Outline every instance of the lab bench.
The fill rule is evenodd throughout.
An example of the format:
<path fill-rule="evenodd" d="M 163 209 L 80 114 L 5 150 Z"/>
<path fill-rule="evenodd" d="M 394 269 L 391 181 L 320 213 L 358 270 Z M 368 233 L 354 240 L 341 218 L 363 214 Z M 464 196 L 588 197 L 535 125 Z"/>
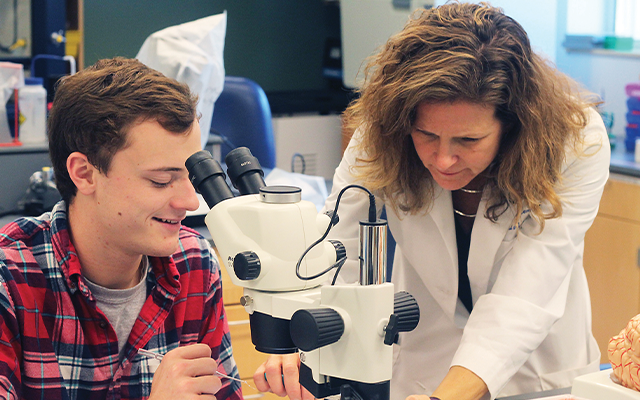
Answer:
<path fill-rule="evenodd" d="M 610 169 L 611 175 L 605 187 L 598 214 L 591 229 L 587 232 L 585 240 L 584 265 L 591 293 L 594 335 L 602 352 L 602 363 L 608 363 L 606 349 L 609 338 L 619 333 L 632 317 L 640 313 L 640 165 L 634 162 L 633 154 L 625 152 L 621 145 L 613 151 Z M 222 267 L 223 296 L 228 317 L 235 356 L 241 377 L 248 380 L 253 387 L 252 375 L 257 367 L 268 356 L 257 352 L 251 343 L 248 317 L 239 302 L 243 289 L 234 285 Z M 25 190 L 30 175 L 41 167 L 50 165 L 46 145 L 0 148 L 0 168 L 4 169 L 0 177 L 0 186 L 7 189 L 7 185 L 15 185 L 17 181 L 24 182 Z M 569 388 L 548 392 L 510 397 L 503 400 L 515 400 L 534 399 L 552 395 L 569 393 Z M 13 207 L 24 191 L 19 190 L 8 199 L 6 191 L 0 207 Z M 245 398 L 278 399 L 274 394 L 259 394 L 244 386 Z M 15 216 L 0 217 L 0 227 L 13 220 Z M 211 238 L 205 226 L 196 228 L 205 236 Z"/>

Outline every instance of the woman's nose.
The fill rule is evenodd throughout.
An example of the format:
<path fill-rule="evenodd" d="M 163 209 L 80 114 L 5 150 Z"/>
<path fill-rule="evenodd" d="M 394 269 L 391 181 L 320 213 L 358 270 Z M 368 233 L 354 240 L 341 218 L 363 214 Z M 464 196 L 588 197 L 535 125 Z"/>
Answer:
<path fill-rule="evenodd" d="M 455 153 L 451 145 L 445 143 L 441 143 L 436 150 L 434 156 L 436 161 L 435 163 L 439 170 L 445 171 L 452 166 L 458 161 L 458 157 Z"/>

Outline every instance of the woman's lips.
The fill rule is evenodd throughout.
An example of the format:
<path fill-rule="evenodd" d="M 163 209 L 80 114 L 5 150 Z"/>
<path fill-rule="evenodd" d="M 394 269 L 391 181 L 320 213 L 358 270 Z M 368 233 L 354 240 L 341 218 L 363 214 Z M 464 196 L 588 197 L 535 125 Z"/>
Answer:
<path fill-rule="evenodd" d="M 437 172 L 442 175 L 447 176 L 453 176 L 458 174 L 460 172 L 443 172 L 438 170 Z"/>

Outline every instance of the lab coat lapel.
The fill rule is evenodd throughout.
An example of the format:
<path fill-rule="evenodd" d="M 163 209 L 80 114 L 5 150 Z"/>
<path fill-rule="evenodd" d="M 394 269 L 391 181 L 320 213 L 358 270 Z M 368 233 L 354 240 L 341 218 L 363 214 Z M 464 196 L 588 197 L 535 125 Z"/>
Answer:
<path fill-rule="evenodd" d="M 411 246 L 403 251 L 410 262 L 414 266 L 424 285 L 428 290 L 447 316 L 453 320 L 457 298 L 457 255 L 455 229 L 452 208 L 451 193 L 436 186 L 432 208 L 427 214 L 415 219 L 407 219 L 406 221 L 412 221 L 412 225 L 402 233 L 414 236 L 409 243 L 420 243 L 420 246 Z"/>
<path fill-rule="evenodd" d="M 513 235 L 514 240 L 516 231 L 510 232 L 509 230 L 513 222 L 514 212 L 513 207 L 509 207 L 505 213 L 499 217 L 497 221 L 493 222 L 485 217 L 484 214 L 487 207 L 487 198 L 484 196 L 478 208 L 478 213 L 473 226 L 468 261 L 468 273 L 471 284 L 473 302 L 477 301 L 478 297 L 487 293 L 490 281 L 492 271 L 495 265 L 498 254 L 499 247 L 508 239 L 508 233 Z"/>

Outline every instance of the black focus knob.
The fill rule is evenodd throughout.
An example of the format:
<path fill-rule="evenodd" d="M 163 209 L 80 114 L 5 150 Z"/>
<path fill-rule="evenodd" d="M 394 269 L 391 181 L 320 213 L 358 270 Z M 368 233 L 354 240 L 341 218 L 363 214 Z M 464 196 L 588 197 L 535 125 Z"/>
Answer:
<path fill-rule="evenodd" d="M 258 257 L 254 252 L 250 251 L 247 251 L 236 254 L 234 258 L 233 265 L 236 276 L 241 280 L 247 281 L 256 279 L 260 274 L 261 270 L 261 266 L 260 261 Z"/>
<path fill-rule="evenodd" d="M 344 332 L 344 322 L 339 313 L 329 308 L 308 309 L 302 309 L 295 312 L 290 321 L 290 330 L 291 338 L 295 346 L 304 351 L 311 351 L 336 342 L 338 341 Z"/>
<path fill-rule="evenodd" d="M 416 328 L 419 322 L 420 316 L 420 311 L 417 302 L 413 296 L 407 292 L 403 291 L 394 294 L 394 313 L 390 317 L 389 323 L 385 329 L 385 334 L 384 343 L 387 345 L 392 345 L 393 343 L 397 343 L 399 332 L 409 332 Z"/>
<path fill-rule="evenodd" d="M 405 291 L 394 293 L 394 314 L 398 315 L 398 332 L 408 332 L 414 330 L 418 325 L 420 318 L 420 312 L 418 304 L 414 297 L 409 293 Z"/>
<path fill-rule="evenodd" d="M 336 253 L 336 261 L 346 257 L 346 249 L 344 245 L 339 241 L 335 240 L 329 240 L 330 243 L 334 246 Z"/>

